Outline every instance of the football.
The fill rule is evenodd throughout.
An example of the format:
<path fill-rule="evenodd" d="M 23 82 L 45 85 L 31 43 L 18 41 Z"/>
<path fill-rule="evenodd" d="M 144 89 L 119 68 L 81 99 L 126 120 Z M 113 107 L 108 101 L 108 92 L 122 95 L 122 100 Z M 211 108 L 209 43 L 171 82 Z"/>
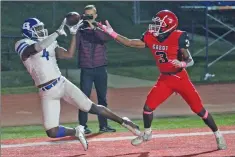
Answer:
<path fill-rule="evenodd" d="M 71 26 L 73 26 L 77 24 L 81 18 L 80 14 L 76 12 L 69 12 L 65 17 L 67 21 L 66 20 L 66 25 Z"/>

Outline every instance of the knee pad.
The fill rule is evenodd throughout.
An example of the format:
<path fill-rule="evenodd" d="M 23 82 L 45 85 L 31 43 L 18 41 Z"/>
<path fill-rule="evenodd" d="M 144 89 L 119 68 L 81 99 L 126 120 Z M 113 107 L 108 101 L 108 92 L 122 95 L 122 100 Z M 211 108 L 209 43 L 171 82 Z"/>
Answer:
<path fill-rule="evenodd" d="M 148 107 L 149 106 L 145 104 L 144 108 L 143 109 L 143 113 L 146 114 L 152 114 L 153 110 Z"/>

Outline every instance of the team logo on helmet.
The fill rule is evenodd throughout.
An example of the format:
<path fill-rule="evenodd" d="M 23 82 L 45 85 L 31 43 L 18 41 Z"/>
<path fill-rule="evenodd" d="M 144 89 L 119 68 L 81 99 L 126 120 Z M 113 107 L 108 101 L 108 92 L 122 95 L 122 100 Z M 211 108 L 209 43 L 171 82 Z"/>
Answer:
<path fill-rule="evenodd" d="M 22 32 L 23 36 L 24 36 L 31 39 L 39 39 L 37 40 L 43 39 L 48 36 L 48 32 L 47 29 L 44 28 L 44 23 L 39 20 L 36 18 L 30 18 L 26 20 L 25 20 L 22 27 Z"/>

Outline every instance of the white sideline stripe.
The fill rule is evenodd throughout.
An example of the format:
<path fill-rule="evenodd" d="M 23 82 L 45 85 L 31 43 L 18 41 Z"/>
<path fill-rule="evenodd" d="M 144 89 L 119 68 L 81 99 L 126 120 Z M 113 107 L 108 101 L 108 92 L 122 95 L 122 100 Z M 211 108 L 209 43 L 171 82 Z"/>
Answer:
<path fill-rule="evenodd" d="M 73 140 L 71 141 L 64 141 L 46 142 L 36 142 L 32 143 L 18 144 L 3 144 L 2 143 L 1 148 L 7 148 L 24 147 L 43 146 L 52 145 L 57 145 L 65 143 L 68 144 L 74 143 L 78 143 L 78 140 Z M 151 137 L 154 138 L 161 138 L 178 137 L 197 136 L 210 135 L 214 134 L 211 132 L 195 132 L 193 133 L 186 133 L 168 134 L 156 134 Z M 99 142 L 112 141 L 129 140 L 134 138 L 137 136 L 127 136 L 125 137 L 118 137 L 100 138 L 94 138 L 87 141 L 91 142 Z M 221 131 L 222 134 L 235 134 L 235 130 L 230 130 L 232 131 Z"/>

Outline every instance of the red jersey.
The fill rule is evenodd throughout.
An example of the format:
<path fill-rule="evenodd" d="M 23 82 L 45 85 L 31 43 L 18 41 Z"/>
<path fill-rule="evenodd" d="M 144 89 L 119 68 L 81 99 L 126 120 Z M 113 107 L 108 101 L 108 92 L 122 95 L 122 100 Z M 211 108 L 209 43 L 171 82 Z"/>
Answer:
<path fill-rule="evenodd" d="M 152 34 L 148 32 L 145 32 L 141 40 L 142 40 L 151 51 L 156 61 L 156 64 L 159 69 L 160 72 L 175 72 L 180 69 L 175 67 L 174 67 L 172 63 L 169 61 L 176 59 L 181 60 L 182 58 L 182 56 L 179 50 L 181 49 L 179 48 L 188 48 L 189 46 L 189 42 L 188 38 L 187 33 L 179 30 L 175 30 L 165 39 L 161 42 Z"/>

